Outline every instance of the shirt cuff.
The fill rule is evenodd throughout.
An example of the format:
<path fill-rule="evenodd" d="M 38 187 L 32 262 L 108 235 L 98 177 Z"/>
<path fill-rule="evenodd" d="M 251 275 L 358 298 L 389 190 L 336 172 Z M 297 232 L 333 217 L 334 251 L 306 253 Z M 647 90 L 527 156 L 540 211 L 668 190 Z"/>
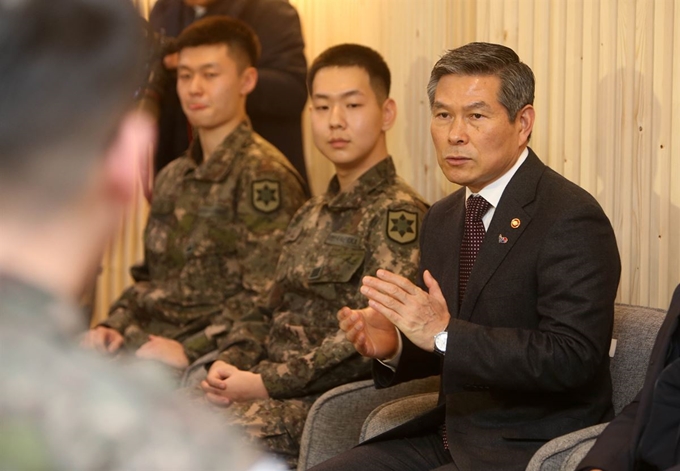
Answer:
<path fill-rule="evenodd" d="M 392 358 L 382 360 L 378 359 L 379 362 L 388 368 L 393 372 L 395 372 L 399 362 L 402 352 L 403 348 L 403 344 L 400 331 L 395 327 L 396 332 L 397 330 L 398 344 L 398 348 L 396 353 Z"/>

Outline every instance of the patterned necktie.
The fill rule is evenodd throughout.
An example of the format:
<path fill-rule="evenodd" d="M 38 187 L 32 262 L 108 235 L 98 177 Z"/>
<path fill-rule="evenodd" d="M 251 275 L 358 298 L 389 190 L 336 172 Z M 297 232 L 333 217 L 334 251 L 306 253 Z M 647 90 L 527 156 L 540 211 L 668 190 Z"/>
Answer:
<path fill-rule="evenodd" d="M 465 214 L 465 223 L 460 252 L 459 267 L 459 306 L 461 305 L 472 269 L 486 233 L 482 218 L 491 206 L 484 198 L 480 196 L 471 195 L 468 197 Z"/>

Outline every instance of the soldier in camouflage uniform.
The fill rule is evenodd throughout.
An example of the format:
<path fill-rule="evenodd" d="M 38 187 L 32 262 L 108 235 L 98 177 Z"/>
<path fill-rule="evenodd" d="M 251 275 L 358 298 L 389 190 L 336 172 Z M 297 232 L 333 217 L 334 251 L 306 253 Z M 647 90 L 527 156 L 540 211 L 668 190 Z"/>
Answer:
<path fill-rule="evenodd" d="M 309 87 L 312 98 L 312 126 L 316 145 L 335 165 L 337 171 L 325 194 L 312 199 L 300 209 L 287 229 L 268 308 L 260 308 L 235 325 L 222 344 L 222 351 L 201 385 L 209 402 L 229 408 L 224 411 L 230 422 L 244 426 L 248 435 L 295 466 L 304 422 L 312 403 L 324 392 L 336 386 L 370 376 L 370 364 L 357 353 L 338 328 L 336 313 L 344 305 L 360 307 L 366 302 L 358 290 L 362 277 L 376 272 L 377 268 L 389 268 L 411 279 L 415 278 L 418 262 L 418 229 L 427 205 L 396 173 L 392 159 L 387 155 L 384 132 L 390 128 L 396 115 L 396 104 L 389 97 L 389 69 L 378 53 L 361 45 L 342 45 L 330 49 L 318 57 L 310 69 Z"/>
<path fill-rule="evenodd" d="M 174 161 L 158 175 L 145 234 L 145 262 L 131 270 L 135 281 L 111 307 L 109 318 L 91 332 L 84 342 L 103 350 L 114 351 L 122 344 L 141 358 L 156 360 L 180 368 L 217 347 L 215 339 L 229 331 L 232 323 L 264 300 L 272 285 L 274 270 L 280 253 L 282 237 L 291 218 L 306 198 L 302 180 L 284 156 L 272 145 L 252 131 L 245 113 L 245 99 L 256 83 L 257 73 L 253 65 L 257 61 L 259 46 L 252 30 L 240 21 L 223 17 L 212 17 L 192 24 L 179 38 L 178 91 L 187 116 L 199 133 L 185 155 Z"/>

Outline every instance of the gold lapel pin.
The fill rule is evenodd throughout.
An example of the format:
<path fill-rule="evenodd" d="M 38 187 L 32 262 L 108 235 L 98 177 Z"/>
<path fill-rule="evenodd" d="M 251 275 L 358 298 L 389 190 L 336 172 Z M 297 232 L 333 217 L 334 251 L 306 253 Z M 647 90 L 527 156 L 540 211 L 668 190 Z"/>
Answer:
<path fill-rule="evenodd" d="M 513 229 L 517 229 L 520 225 L 521 223 L 520 219 L 516 218 L 514 218 L 513 220 L 512 218 L 511 224 L 510 224 Z"/>

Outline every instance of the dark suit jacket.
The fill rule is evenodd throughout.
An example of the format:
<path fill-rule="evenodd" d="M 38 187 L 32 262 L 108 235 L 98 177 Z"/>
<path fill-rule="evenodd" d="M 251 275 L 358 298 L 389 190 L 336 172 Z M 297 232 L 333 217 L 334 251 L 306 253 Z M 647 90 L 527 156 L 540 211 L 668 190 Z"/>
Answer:
<path fill-rule="evenodd" d="M 445 417 L 454 470 L 523 470 L 534 452 L 546 441 L 563 434 L 610 419 L 612 412 L 608 351 L 613 325 L 614 302 L 620 274 L 620 261 L 612 226 L 598 203 L 588 193 L 544 165 L 531 150 L 528 157 L 510 181 L 499 202 L 472 271 L 462 305 L 458 306 L 458 254 L 464 225 L 464 188 L 434 204 L 424 219 L 421 235 L 421 272 L 427 268 L 441 285 L 451 316 L 447 349 L 443 363 L 438 355 L 420 350 L 404 337 L 404 349 L 396 373 L 375 361 L 374 376 L 378 388 L 420 377 L 443 374 L 439 408 L 376 439 L 421 433 L 440 424 Z M 515 218 L 521 223 L 515 229 L 510 224 Z"/>
<path fill-rule="evenodd" d="M 307 99 L 306 80 L 307 65 L 303 50 L 304 46 L 299 18 L 296 9 L 286 0 L 220 0 L 207 7 L 206 16 L 217 15 L 226 15 L 242 20 L 254 29 L 261 43 L 261 57 L 257 65 L 259 77 L 256 89 L 247 97 L 247 111 L 255 131 L 277 147 L 285 155 L 306 181 L 306 174 L 302 143 L 301 114 Z M 174 88 L 175 83 L 171 83 L 162 100 L 159 143 L 156 157 L 158 170 L 185 151 L 188 146 L 187 124 Z M 150 23 L 154 30 L 175 38 L 196 19 L 194 9 L 185 5 L 182 0 L 158 0 L 150 15 Z"/>
<path fill-rule="evenodd" d="M 599 468 L 609 471 L 635 470 L 635 462 L 640 456 L 645 454 L 653 443 L 659 444 L 668 437 L 662 436 L 663 427 L 650 427 L 650 419 L 652 415 L 655 387 L 660 376 L 666 367 L 666 361 L 670 342 L 677 329 L 680 315 L 680 284 L 675 290 L 667 315 L 661 327 L 650 356 L 650 360 L 643 387 L 633 401 L 608 425 L 579 466 L 580 470 Z M 678 422 L 679 411 L 676 407 L 674 414 L 667 414 L 668 419 Z M 670 440 L 676 441 L 677 437 L 674 433 Z M 641 444 L 643 433 L 645 443 Z M 671 469 L 680 469 L 680 465 Z M 680 387 L 677 383 L 676 388 Z"/>

